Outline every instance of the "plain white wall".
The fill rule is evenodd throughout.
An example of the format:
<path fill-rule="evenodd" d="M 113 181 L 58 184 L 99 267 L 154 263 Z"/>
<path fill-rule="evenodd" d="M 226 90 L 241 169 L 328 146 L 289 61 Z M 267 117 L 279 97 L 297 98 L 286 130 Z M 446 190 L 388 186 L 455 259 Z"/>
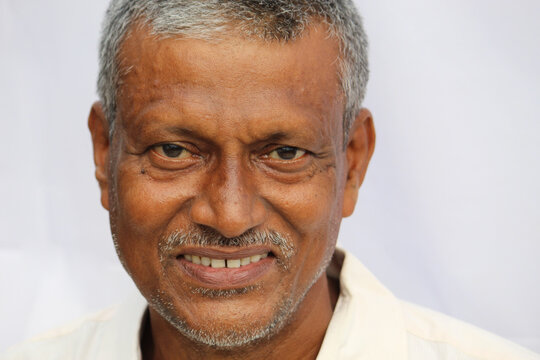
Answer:
<path fill-rule="evenodd" d="M 378 137 L 377 147 L 354 216 L 342 223 L 341 245 L 353 251 L 397 296 L 442 311 L 540 351 L 540 160 L 540 2 L 533 0 L 379 0 L 358 2 L 371 42 L 371 79 L 365 104 L 374 114 Z M 90 140 L 85 121 L 95 94 L 99 26 L 107 0 L 0 0 L 0 112 L 1 116 L 0 175 L 0 350 L 41 331 L 125 298 L 135 288 L 117 261 L 110 239 L 107 213 L 101 209 L 93 169 Z"/>

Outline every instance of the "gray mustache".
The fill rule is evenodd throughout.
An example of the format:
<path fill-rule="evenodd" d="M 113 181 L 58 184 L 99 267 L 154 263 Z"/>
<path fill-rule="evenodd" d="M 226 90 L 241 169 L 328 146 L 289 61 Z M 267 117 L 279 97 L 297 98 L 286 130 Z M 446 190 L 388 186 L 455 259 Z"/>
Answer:
<path fill-rule="evenodd" d="M 171 252 L 180 247 L 187 246 L 191 246 L 202 247 L 207 246 L 230 247 L 242 247 L 264 245 L 278 247 L 282 256 L 287 259 L 293 256 L 296 252 L 296 248 L 293 242 L 288 238 L 279 232 L 272 230 L 256 230 L 252 229 L 236 237 L 229 238 L 225 237 L 218 232 L 208 227 L 201 227 L 199 228 L 193 228 L 186 231 L 182 231 L 176 230 L 165 236 L 159 244 L 159 251 L 162 256 Z"/>

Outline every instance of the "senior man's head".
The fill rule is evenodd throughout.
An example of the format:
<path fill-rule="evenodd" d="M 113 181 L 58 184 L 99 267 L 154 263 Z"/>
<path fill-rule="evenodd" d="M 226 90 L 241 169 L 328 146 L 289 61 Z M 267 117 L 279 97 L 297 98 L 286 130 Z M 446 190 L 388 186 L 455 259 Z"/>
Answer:
<path fill-rule="evenodd" d="M 321 341 L 331 314 L 336 290 L 323 275 L 333 253 L 342 216 L 350 216 L 374 146 L 374 132 L 370 113 L 361 107 L 368 76 L 366 42 L 359 17 L 351 1 L 343 0 L 162 0 L 118 0 L 111 3 L 105 19 L 101 44 L 98 88 L 101 100 L 93 105 L 89 120 L 102 205 L 109 210 L 113 238 L 122 263 L 150 305 L 151 332 L 175 344 L 211 347 L 220 351 L 280 343 L 301 339 Z"/>

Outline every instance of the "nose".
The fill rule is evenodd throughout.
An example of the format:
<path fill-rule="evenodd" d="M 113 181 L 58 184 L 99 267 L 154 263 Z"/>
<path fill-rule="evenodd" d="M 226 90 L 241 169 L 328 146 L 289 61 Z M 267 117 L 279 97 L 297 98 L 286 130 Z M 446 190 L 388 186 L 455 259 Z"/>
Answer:
<path fill-rule="evenodd" d="M 266 220 L 267 212 L 265 202 L 258 194 L 253 176 L 248 169 L 244 169 L 239 161 L 228 161 L 227 163 L 221 164 L 217 170 L 208 175 L 200 193 L 193 199 L 190 209 L 190 219 L 195 223 L 213 228 L 227 238 L 232 238 L 260 225 Z"/>

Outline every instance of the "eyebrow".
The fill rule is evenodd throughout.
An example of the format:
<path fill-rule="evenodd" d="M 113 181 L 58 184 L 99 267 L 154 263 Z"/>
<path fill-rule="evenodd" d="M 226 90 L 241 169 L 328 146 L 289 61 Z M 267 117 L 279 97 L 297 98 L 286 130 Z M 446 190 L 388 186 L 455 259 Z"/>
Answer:
<path fill-rule="evenodd" d="M 290 135 L 280 131 L 277 131 L 264 136 L 257 140 L 257 142 L 276 142 L 289 139 L 291 137 Z"/>
<path fill-rule="evenodd" d="M 173 126 L 168 126 L 163 129 L 165 132 L 180 136 L 186 136 L 198 139 L 206 142 L 213 143 L 212 139 L 209 138 L 209 137 L 202 134 L 196 130 L 183 126 L 179 126 L 171 125 Z"/>
<path fill-rule="evenodd" d="M 214 139 L 208 136 L 201 133 L 195 129 L 183 126 L 178 126 L 172 125 L 164 128 L 163 131 L 176 135 L 181 136 L 186 136 L 198 139 L 208 143 L 215 143 Z M 255 143 L 263 143 L 278 142 L 292 139 L 293 138 L 298 135 L 305 139 L 304 133 L 298 134 L 291 134 L 283 131 L 279 131 L 270 132 L 254 139 L 253 139 Z"/>
<path fill-rule="evenodd" d="M 171 133 L 179 135 L 186 135 L 198 137 L 202 137 L 196 131 L 183 126 L 176 126 L 172 125 L 174 126 L 168 126 L 164 128 L 165 131 Z"/>

